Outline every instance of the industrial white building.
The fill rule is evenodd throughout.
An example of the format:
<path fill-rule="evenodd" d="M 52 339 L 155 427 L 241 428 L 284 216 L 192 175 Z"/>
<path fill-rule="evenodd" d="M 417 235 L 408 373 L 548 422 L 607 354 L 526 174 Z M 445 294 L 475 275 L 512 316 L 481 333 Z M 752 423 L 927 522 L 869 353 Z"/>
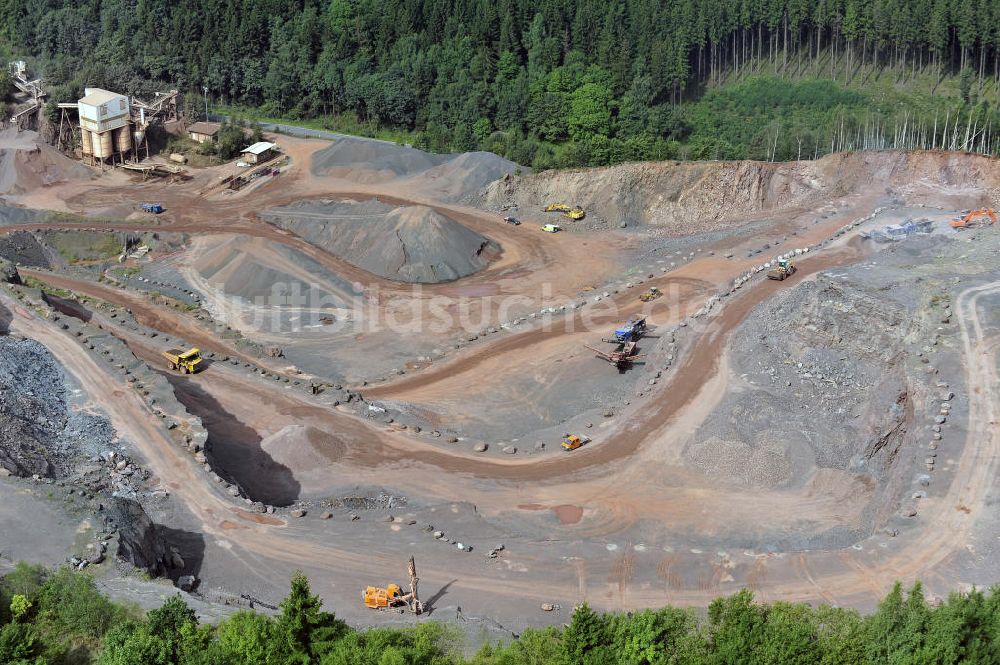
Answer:
<path fill-rule="evenodd" d="M 124 162 L 124 155 L 131 151 L 133 143 L 130 121 L 130 106 L 128 96 L 97 88 L 86 88 L 84 97 L 79 100 L 77 106 L 80 120 L 82 152 L 85 158 L 114 161 L 115 154 Z"/>

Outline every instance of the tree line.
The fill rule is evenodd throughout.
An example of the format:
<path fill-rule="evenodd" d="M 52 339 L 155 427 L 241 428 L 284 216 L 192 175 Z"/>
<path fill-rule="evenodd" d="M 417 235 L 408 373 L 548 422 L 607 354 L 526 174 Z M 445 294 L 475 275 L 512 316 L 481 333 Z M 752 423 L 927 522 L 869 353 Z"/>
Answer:
<path fill-rule="evenodd" d="M 941 603 L 929 604 L 919 582 L 905 593 L 898 583 L 867 617 L 851 609 L 783 603 L 757 604 L 748 589 L 712 602 L 705 615 L 673 607 L 622 614 L 598 613 L 585 604 L 575 609 L 565 626 L 529 630 L 509 641 L 483 645 L 477 652 L 466 656 L 463 635 L 453 626 L 424 620 L 411 627 L 353 629 L 324 608 L 302 574 L 292 576 L 289 593 L 273 616 L 242 610 L 214 624 L 201 622 L 179 594 L 149 612 L 110 601 L 99 593 L 90 575 L 67 568 L 49 572 L 43 567 L 22 563 L 0 580 L 0 663 L 7 665 L 378 665 L 885 665 L 990 665 L 1000 662 L 1000 587 L 953 594 Z"/>
<path fill-rule="evenodd" d="M 726 80 L 771 72 L 788 83 L 792 63 L 811 62 L 816 73 L 843 82 L 860 69 L 890 67 L 901 76 L 918 70 L 958 76 L 982 91 L 1000 75 L 1000 0 L 624 0 L 610 3 L 597 0 L 57 0 L 1 0 L 0 39 L 12 53 L 29 53 L 64 98 L 73 98 L 87 83 L 135 94 L 167 85 L 188 92 L 196 102 L 205 86 L 215 99 L 256 109 L 263 115 L 288 118 L 356 118 L 370 127 L 389 127 L 412 131 L 419 145 L 436 151 L 490 149 L 537 168 L 645 159 L 710 156 L 791 159 L 801 152 L 801 131 L 793 151 L 772 136 L 792 129 L 774 112 L 741 118 L 758 132 L 733 148 L 719 143 L 706 152 L 697 122 L 706 89 Z M 885 102 L 870 95 L 863 101 L 874 136 L 889 130 L 898 145 L 902 124 Z M 811 147 L 820 155 L 847 141 L 838 120 L 807 126 L 817 136 Z M 991 109 L 972 109 L 965 93 L 938 114 L 988 117 L 989 128 L 996 120 Z M 918 123 L 933 123 L 932 115 L 913 108 Z M 996 152 L 984 134 L 974 147 Z M 849 122 L 866 122 L 852 110 Z"/>

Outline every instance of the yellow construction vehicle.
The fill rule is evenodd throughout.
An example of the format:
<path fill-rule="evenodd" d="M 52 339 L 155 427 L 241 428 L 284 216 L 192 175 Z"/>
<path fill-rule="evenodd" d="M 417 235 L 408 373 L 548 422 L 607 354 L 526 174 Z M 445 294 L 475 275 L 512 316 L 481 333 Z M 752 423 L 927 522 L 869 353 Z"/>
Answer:
<path fill-rule="evenodd" d="M 778 261 L 776 266 L 768 271 L 767 278 L 774 280 L 781 281 L 793 275 L 797 270 L 793 264 L 788 259 L 783 259 Z"/>
<path fill-rule="evenodd" d="M 161 354 L 166 358 L 168 366 L 171 370 L 179 371 L 186 374 L 192 374 L 198 371 L 202 366 L 202 359 L 199 348 L 192 348 L 186 351 L 182 351 L 178 349 L 169 349 Z"/>
<path fill-rule="evenodd" d="M 575 450 L 590 441 L 589 437 L 572 434 L 565 434 L 561 445 L 564 450 L 569 451 Z"/>
<path fill-rule="evenodd" d="M 644 302 L 648 302 L 659 298 L 662 294 L 657 287 L 650 287 L 650 289 L 639 296 L 640 301 Z"/>
<path fill-rule="evenodd" d="M 363 590 L 362 595 L 365 606 L 372 609 L 386 609 L 392 607 L 405 606 L 417 615 L 421 614 L 423 607 L 418 598 L 417 586 L 419 581 L 416 575 L 414 556 L 410 556 L 408 564 L 408 571 L 410 579 L 410 589 L 409 593 L 403 593 L 399 585 L 392 583 L 385 588 L 369 586 Z"/>
<path fill-rule="evenodd" d="M 546 205 L 543 209 L 546 212 L 562 212 L 564 217 L 574 220 L 579 220 L 585 218 L 585 212 L 580 206 L 573 206 L 563 203 L 554 203 Z"/>

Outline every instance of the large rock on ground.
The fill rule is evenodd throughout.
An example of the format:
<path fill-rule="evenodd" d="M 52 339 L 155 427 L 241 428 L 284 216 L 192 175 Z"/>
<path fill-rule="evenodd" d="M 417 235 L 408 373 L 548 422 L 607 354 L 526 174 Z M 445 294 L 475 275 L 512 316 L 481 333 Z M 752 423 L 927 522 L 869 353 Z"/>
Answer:
<path fill-rule="evenodd" d="M 165 574 L 170 557 L 167 545 L 157 525 L 153 523 L 139 502 L 133 499 L 122 497 L 113 497 L 108 512 L 109 518 L 118 529 L 119 536 L 118 557 L 155 577 Z"/>
<path fill-rule="evenodd" d="M 14 284 L 21 284 L 21 280 L 16 267 L 8 260 L 0 258 L 0 282 L 4 282 Z"/>

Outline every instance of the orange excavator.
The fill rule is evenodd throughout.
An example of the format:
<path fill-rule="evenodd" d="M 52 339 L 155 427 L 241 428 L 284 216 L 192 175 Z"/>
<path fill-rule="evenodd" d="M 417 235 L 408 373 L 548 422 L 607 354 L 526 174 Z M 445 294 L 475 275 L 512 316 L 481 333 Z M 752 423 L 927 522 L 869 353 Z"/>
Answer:
<path fill-rule="evenodd" d="M 979 209 L 970 212 L 962 218 L 951 221 L 951 227 L 957 229 L 968 229 L 990 224 L 989 225 L 995 224 L 997 217 L 993 209 Z"/>
<path fill-rule="evenodd" d="M 362 591 L 363 600 L 366 607 L 373 609 L 386 609 L 392 607 L 406 606 L 416 615 L 422 614 L 423 606 L 418 597 L 417 587 L 418 581 L 414 559 L 411 555 L 408 564 L 408 570 L 410 581 L 410 592 L 404 593 L 396 583 L 391 583 L 385 588 L 369 586 Z"/>

